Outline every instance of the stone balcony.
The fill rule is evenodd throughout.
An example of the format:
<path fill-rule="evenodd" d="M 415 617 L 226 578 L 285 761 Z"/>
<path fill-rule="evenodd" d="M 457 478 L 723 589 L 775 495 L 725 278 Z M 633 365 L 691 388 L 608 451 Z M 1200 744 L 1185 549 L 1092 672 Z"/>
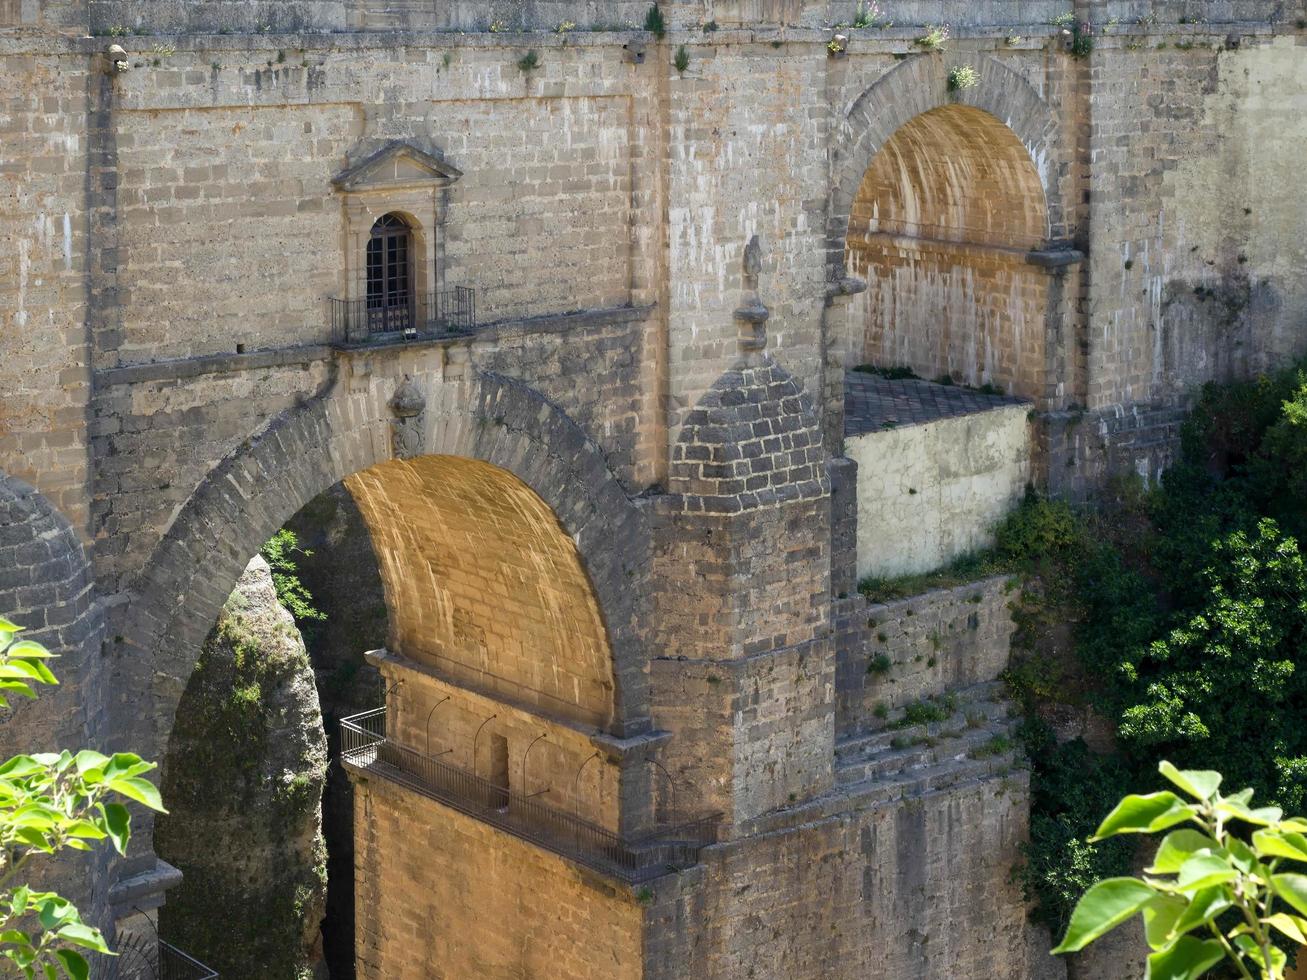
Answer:
<path fill-rule="evenodd" d="M 466 770 L 393 741 L 387 735 L 386 708 L 379 708 L 341 720 L 341 762 L 354 779 L 382 778 L 590 868 L 634 884 L 698 864 L 702 848 L 717 842 L 720 813 L 660 826 L 639 836 L 625 836 L 542 802 L 536 796 L 517 793 Z"/>

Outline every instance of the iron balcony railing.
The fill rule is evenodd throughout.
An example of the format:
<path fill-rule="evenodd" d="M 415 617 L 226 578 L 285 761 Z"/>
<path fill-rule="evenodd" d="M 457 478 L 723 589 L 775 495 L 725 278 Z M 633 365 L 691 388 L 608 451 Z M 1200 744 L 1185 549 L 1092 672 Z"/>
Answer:
<path fill-rule="evenodd" d="M 386 738 L 386 708 L 380 708 L 341 720 L 341 758 L 346 767 L 358 773 L 383 777 L 537 845 L 634 884 L 697 864 L 703 847 L 716 843 L 721 813 L 658 828 L 640 837 L 621 837 L 610 830 L 493 783 L 470 772 L 423 755 Z"/>
<path fill-rule="evenodd" d="M 170 944 L 152 937 L 131 936 L 118 945 L 115 957 L 97 956 L 97 968 L 91 973 L 95 980 L 218 980 L 218 973 Z"/>
<path fill-rule="evenodd" d="M 329 297 L 332 342 L 343 347 L 472 332 L 476 324 L 476 298 L 474 288 L 455 287 L 442 291 L 414 295 L 401 303 L 372 299 L 348 300 Z"/>

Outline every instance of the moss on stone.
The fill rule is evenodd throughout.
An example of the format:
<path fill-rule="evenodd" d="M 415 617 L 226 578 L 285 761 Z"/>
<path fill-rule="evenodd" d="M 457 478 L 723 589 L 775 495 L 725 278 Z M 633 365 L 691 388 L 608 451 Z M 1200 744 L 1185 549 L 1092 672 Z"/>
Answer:
<path fill-rule="evenodd" d="M 321 833 L 321 798 L 327 767 L 326 739 L 308 655 L 288 613 L 277 604 L 268 565 L 257 558 L 252 561 L 208 638 L 178 710 L 164 774 L 164 794 L 171 812 L 157 822 L 156 843 L 161 856 L 184 871 L 184 883 L 171 893 L 160 917 L 161 933 L 227 976 L 265 980 L 311 975 L 320 955 L 319 926 L 325 901 L 326 852 Z"/>

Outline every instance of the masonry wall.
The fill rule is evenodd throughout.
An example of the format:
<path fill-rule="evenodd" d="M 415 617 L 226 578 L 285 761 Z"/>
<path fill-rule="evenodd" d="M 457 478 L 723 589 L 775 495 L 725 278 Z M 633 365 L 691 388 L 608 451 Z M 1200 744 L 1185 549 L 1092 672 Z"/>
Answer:
<path fill-rule="evenodd" d="M 0 389 L 5 393 L 0 412 L 0 466 L 11 475 L 32 483 L 82 532 L 87 522 L 89 463 L 85 413 L 91 385 L 86 344 L 86 240 L 88 89 L 96 81 L 83 74 L 81 58 L 70 62 L 42 48 L 4 52 L 0 84 L 0 106 L 5 107 L 0 127 L 0 359 Z"/>
<path fill-rule="evenodd" d="M 387 738 L 416 753 L 493 782 L 491 741 L 497 736 L 507 740 L 508 790 L 619 833 L 623 815 L 622 773 L 613 760 L 598 753 L 590 731 L 506 700 L 493 698 L 453 683 L 389 653 L 381 662 L 387 690 L 400 683 L 388 701 Z"/>
<path fill-rule="evenodd" d="M 1106 42 L 1096 54 L 1094 153 L 1102 162 L 1094 171 L 1093 277 L 1090 406 L 1097 407 L 1143 402 L 1174 402 L 1201 381 L 1247 375 L 1306 349 L 1307 293 L 1297 272 L 1304 260 L 1303 208 L 1286 203 L 1284 176 L 1292 169 L 1301 121 L 1291 108 L 1303 98 L 1301 37 L 1235 37 L 1237 48 L 1204 32 L 1188 31 L 1155 37 L 1129 36 Z"/>
<path fill-rule="evenodd" d="M 877 808 L 853 806 L 836 817 L 804 821 L 801 810 L 787 829 L 707 851 L 701 874 L 658 882 L 646 929 L 651 950 L 647 975 L 651 980 L 820 977 L 841 980 L 870 977 L 911 977 L 926 980 L 967 977 L 1056 977 L 1040 939 L 1028 928 L 1018 886 L 1009 877 L 1026 829 L 1028 776 L 1017 771 L 1010 776 Z"/>
<path fill-rule="evenodd" d="M 346 482 L 368 526 L 386 590 L 392 649 L 472 689 L 531 706 L 546 715 L 603 728 L 612 722 L 615 689 L 607 630 L 576 546 L 548 505 L 516 476 L 484 462 L 432 455 L 412 460 L 395 460 L 350 476 Z"/>
<path fill-rule="evenodd" d="M 555 977 L 603 977 L 618 980 L 641 980 L 643 910 L 633 890 L 581 869 L 552 854 L 416 794 L 374 780 L 362 783 L 356 793 L 357 859 L 356 869 L 358 974 L 360 980 L 461 980 L 468 977 L 514 977 L 531 980 Z"/>
<path fill-rule="evenodd" d="M 858 463 L 857 576 L 889 577 L 932 571 L 960 556 L 991 546 L 996 524 L 1019 502 L 1030 477 L 1029 405 L 1019 404 L 915 425 L 906 425 L 846 438 L 845 453 Z"/>
<path fill-rule="evenodd" d="M 1047 277 L 1029 264 L 1023 252 L 1001 248 L 928 241 L 899 236 L 875 235 L 850 243 L 852 272 L 869 281 L 869 289 L 850 303 L 850 317 L 863 328 L 853 356 L 858 362 L 890 367 L 905 366 L 930 379 L 946 376 L 958 382 L 978 386 L 990 383 L 1010 394 L 1033 397 L 1043 393 L 1045 374 L 1045 315 L 1047 304 Z"/>
<path fill-rule="evenodd" d="M 841 600 L 836 604 L 837 668 L 837 732 L 840 736 L 884 727 L 892 712 L 914 702 L 999 678 L 1007 666 L 1011 638 L 1014 627 L 1009 607 L 1013 598 L 1008 577 L 999 576 L 887 603 L 868 604 L 860 595 Z"/>

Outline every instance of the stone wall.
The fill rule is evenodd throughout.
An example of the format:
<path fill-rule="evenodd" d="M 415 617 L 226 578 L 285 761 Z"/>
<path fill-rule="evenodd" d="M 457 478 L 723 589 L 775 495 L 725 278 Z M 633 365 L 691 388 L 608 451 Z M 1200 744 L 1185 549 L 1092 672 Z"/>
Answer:
<path fill-rule="evenodd" d="M 1303 97 L 1300 38 L 1243 36 L 1235 47 L 1192 28 L 1181 33 L 1106 39 L 1099 47 L 1092 151 L 1101 165 L 1093 169 L 1093 225 L 1089 407 L 1112 408 L 1118 417 L 1136 404 L 1176 404 L 1198 383 L 1247 375 L 1305 350 L 1303 324 L 1307 295 L 1298 272 L 1305 260 L 1300 208 L 1286 206 L 1279 177 L 1293 155 L 1300 119 L 1288 109 Z"/>
<path fill-rule="evenodd" d="M 887 577 L 935 570 L 956 558 L 992 545 L 995 527 L 1020 500 L 1030 476 L 1029 405 L 1015 404 L 967 415 L 885 429 L 846 438 L 845 453 L 858 464 L 857 576 Z"/>
<path fill-rule="evenodd" d="M 616 759 L 600 754 L 593 727 L 584 728 L 505 697 L 486 697 L 383 650 L 369 655 L 379 665 L 388 690 L 395 690 L 388 699 L 387 738 L 421 755 L 472 774 L 515 793 L 614 831 L 621 831 L 622 805 L 633 793 L 622 786 L 623 775 Z M 505 772 L 496 774 L 493 744 L 499 739 L 503 746 Z M 640 774 L 634 774 L 641 790 L 648 789 Z"/>
<path fill-rule="evenodd" d="M 954 690 L 995 680 L 1007 666 L 1014 627 L 1009 607 L 1013 598 L 1009 577 L 1000 576 L 882 604 L 869 604 L 859 595 L 837 602 L 837 729 L 840 735 L 884 727 L 894 712 L 908 704 Z"/>
<path fill-rule="evenodd" d="M 614 980 L 642 979 L 642 908 L 634 889 L 613 883 L 504 832 L 386 782 L 371 780 L 358 787 L 355 819 L 359 828 L 357 875 L 360 980 L 454 980 L 469 977 L 610 977 Z"/>
<path fill-rule="evenodd" d="M 50 662 L 59 686 L 33 685 L 38 697 L 31 701 L 13 693 L 7 694 L 9 708 L 0 708 L 0 761 L 19 753 L 77 751 L 83 748 L 109 749 L 101 647 L 105 638 L 104 609 L 95 599 L 93 576 L 77 532 L 51 502 L 26 483 L 0 472 L 0 616 L 25 629 L 23 637 L 42 643 L 59 658 Z M 32 866 L 32 887 L 54 889 L 79 904 L 87 921 L 104 926 L 108 903 L 107 848 L 91 854 L 65 853 L 52 863 L 37 857 Z"/>
<path fill-rule="evenodd" d="M 1009 877 L 1025 832 L 1028 783 L 1023 771 L 1009 776 L 884 806 L 860 806 L 855 799 L 837 816 L 818 820 L 797 810 L 786 829 L 706 851 L 704 869 L 656 883 L 646 929 L 652 953 L 646 975 L 651 980 L 711 980 L 809 978 L 909 977 L 936 980 L 970 977 L 1056 978 L 1059 964 L 1050 963 L 1041 940 L 1029 930 L 1019 888 Z"/>

